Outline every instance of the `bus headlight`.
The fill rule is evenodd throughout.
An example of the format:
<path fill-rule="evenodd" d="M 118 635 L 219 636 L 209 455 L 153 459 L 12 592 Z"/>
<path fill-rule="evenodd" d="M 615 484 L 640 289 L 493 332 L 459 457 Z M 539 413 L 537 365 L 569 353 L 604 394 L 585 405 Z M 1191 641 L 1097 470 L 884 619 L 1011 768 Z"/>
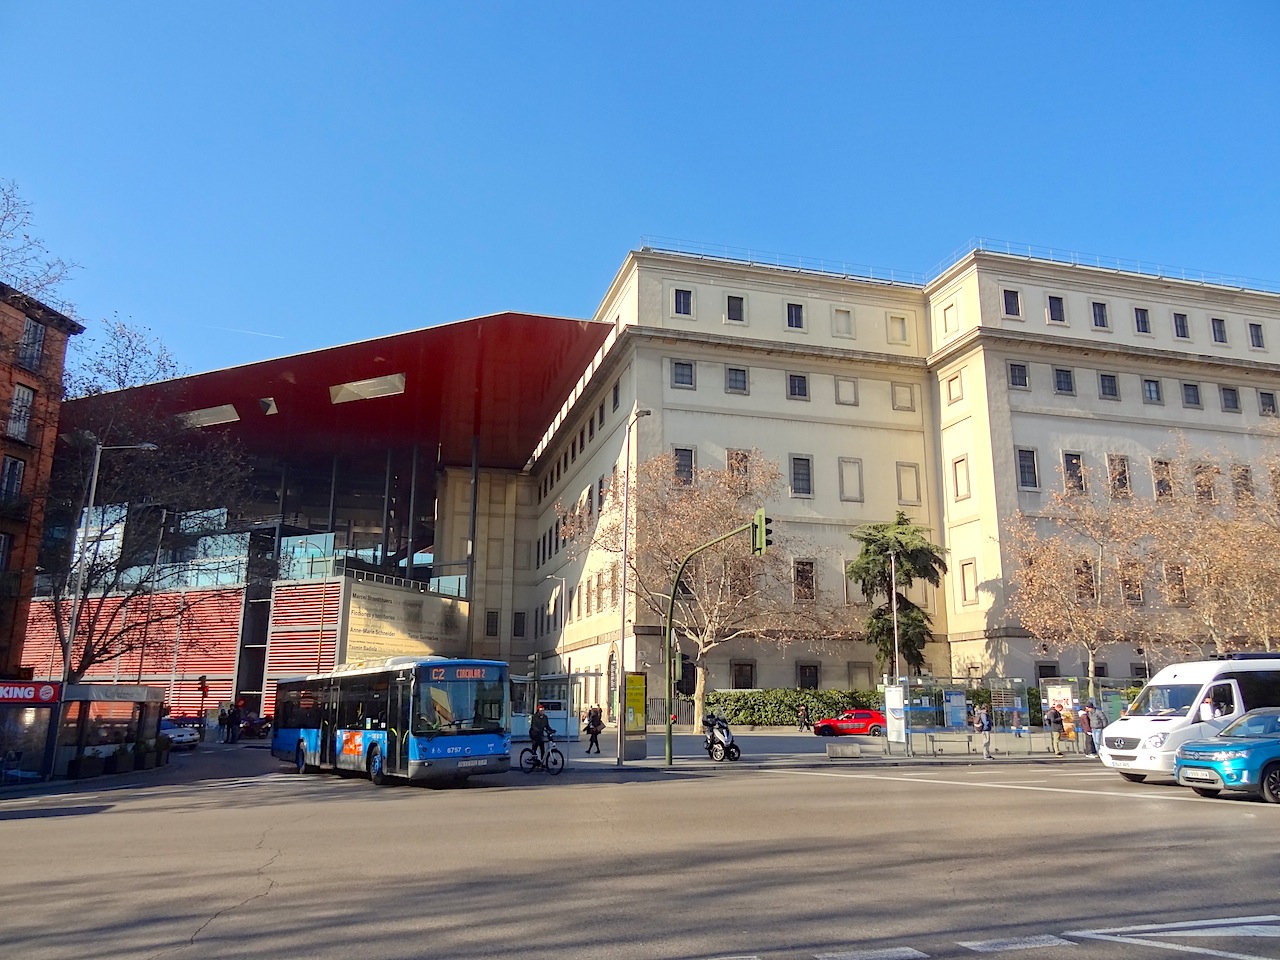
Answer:
<path fill-rule="evenodd" d="M 1166 742 L 1168 735 L 1164 733 L 1150 735 L 1144 742 L 1144 746 L 1150 749 L 1158 749 Z"/>

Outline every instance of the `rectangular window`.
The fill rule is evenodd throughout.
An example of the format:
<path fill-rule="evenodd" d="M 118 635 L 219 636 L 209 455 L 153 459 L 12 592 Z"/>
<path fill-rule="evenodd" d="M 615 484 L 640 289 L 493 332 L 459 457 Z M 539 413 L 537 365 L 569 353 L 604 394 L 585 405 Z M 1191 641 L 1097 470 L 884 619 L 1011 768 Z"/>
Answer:
<path fill-rule="evenodd" d="M 1201 396 L 1199 383 L 1182 383 L 1182 391 L 1183 405 L 1186 407 L 1201 408 Z"/>
<path fill-rule="evenodd" d="M 1037 462 L 1035 449 L 1018 448 L 1016 452 L 1018 475 L 1018 486 L 1023 489 L 1039 489 Z"/>
<path fill-rule="evenodd" d="M 12 553 L 13 535 L 6 533 L 0 533 L 0 570 L 8 570 Z"/>
<path fill-rule="evenodd" d="M 1264 348 L 1264 342 L 1263 329 L 1261 323 L 1256 323 L 1250 322 L 1248 326 L 1249 331 L 1250 345 L 1255 348 L 1260 349 Z"/>
<path fill-rule="evenodd" d="M 610 571 L 609 585 L 610 605 L 610 609 L 616 609 L 619 601 L 619 574 L 618 569 L 615 565 Z"/>
<path fill-rule="evenodd" d="M 587 422 L 588 441 L 594 440 L 595 432 L 595 423 L 594 419 L 589 419 Z"/>
<path fill-rule="evenodd" d="M 1008 381 L 1010 387 L 1026 389 L 1029 385 L 1028 364 L 1019 362 L 1010 362 L 1008 365 Z"/>
<path fill-rule="evenodd" d="M 899 505 L 918 505 L 922 502 L 919 469 L 919 465 L 915 463 L 899 462 L 896 465 L 898 496 Z"/>
<path fill-rule="evenodd" d="M 756 689 L 755 672 L 755 663 L 751 661 L 734 661 L 730 662 L 731 680 L 731 689 Z"/>
<path fill-rule="evenodd" d="M 1057 323 L 1066 323 L 1064 298 L 1057 296 L 1051 296 L 1048 297 L 1048 317 L 1049 321 Z"/>
<path fill-rule="evenodd" d="M 971 559 L 960 562 L 960 573 L 961 603 L 967 605 L 976 604 L 978 600 L 976 565 L 976 560 Z"/>
<path fill-rule="evenodd" d="M 811 497 L 813 493 L 812 474 L 812 458 L 807 456 L 790 456 L 790 473 L 791 497 Z"/>
<path fill-rule="evenodd" d="M 1092 306 L 1093 327 L 1099 329 L 1104 329 L 1108 328 L 1107 306 L 1104 302 L 1093 301 Z"/>
<path fill-rule="evenodd" d="M 835 403 L 843 405 L 851 405 L 855 406 L 859 404 L 858 379 L 835 377 Z"/>
<path fill-rule="evenodd" d="M 1075 575 L 1075 590 L 1077 602 L 1090 603 L 1095 601 L 1097 585 L 1092 560 L 1082 559 L 1076 564 Z"/>
<path fill-rule="evenodd" d="M 679 360 L 671 360 L 671 384 L 673 388 L 682 389 L 696 389 L 695 376 L 695 365 L 693 361 Z"/>
<path fill-rule="evenodd" d="M 693 311 L 693 297 L 692 290 L 674 289 L 674 314 L 684 316 L 691 316 Z"/>
<path fill-rule="evenodd" d="M 952 463 L 952 473 L 954 497 L 957 501 L 969 498 L 971 494 L 969 468 L 967 456 L 956 458 Z"/>
<path fill-rule="evenodd" d="M 853 338 L 855 335 L 853 313 L 851 309 L 840 307 L 833 307 L 832 314 L 832 335 L 841 338 Z"/>
<path fill-rule="evenodd" d="M 947 304 L 943 310 L 943 329 L 944 333 L 952 333 L 959 331 L 958 310 L 956 304 Z"/>
<path fill-rule="evenodd" d="M 732 489 L 740 496 L 744 496 L 750 492 L 750 477 L 749 473 L 750 461 L 750 451 L 739 449 L 726 449 L 726 470 L 731 480 Z"/>
<path fill-rule="evenodd" d="M 35 395 L 35 391 L 28 386 L 15 384 L 7 429 L 7 435 L 11 438 L 22 441 L 27 440 Z"/>
<path fill-rule="evenodd" d="M 1269 391 L 1258 391 L 1259 405 L 1259 411 L 1262 416 L 1277 416 L 1276 393 Z"/>
<path fill-rule="evenodd" d="M 819 688 L 820 664 L 814 663 L 799 663 L 796 667 L 796 685 L 798 689 L 816 690 Z"/>
<path fill-rule="evenodd" d="M 487 610 L 485 617 L 485 635 L 488 637 L 497 637 L 499 633 L 499 623 L 500 611 L 496 610 Z"/>
<path fill-rule="evenodd" d="M 749 390 L 748 372 L 746 368 L 730 366 L 725 366 L 725 393 L 747 394 Z"/>
<path fill-rule="evenodd" d="M 1228 343 L 1225 319 L 1220 318 L 1211 318 L 1212 337 L 1214 342 L 1224 344 Z"/>
<path fill-rule="evenodd" d="M 816 600 L 816 587 L 814 562 L 810 560 L 795 560 L 793 569 L 794 597 L 796 602 Z"/>
<path fill-rule="evenodd" d="M 1161 382 L 1159 379 L 1143 379 L 1143 397 L 1144 403 L 1151 404 L 1163 404 Z"/>
<path fill-rule="evenodd" d="M 674 479 L 678 484 L 687 485 L 693 482 L 695 466 L 695 448 L 675 447 L 673 451 L 674 463 Z"/>
<path fill-rule="evenodd" d="M 1074 395 L 1075 391 L 1074 384 L 1074 376 L 1072 370 L 1063 368 L 1055 368 L 1054 373 L 1055 393 L 1061 394 Z"/>
<path fill-rule="evenodd" d="M 1216 502 L 1215 479 L 1217 468 L 1210 464 L 1199 464 L 1194 467 L 1193 476 L 1194 493 L 1197 500 L 1203 502 Z"/>
<path fill-rule="evenodd" d="M 1177 564 L 1164 563 L 1163 567 L 1164 572 L 1166 601 L 1174 605 L 1185 605 L 1188 601 L 1188 594 L 1184 566 Z"/>
<path fill-rule="evenodd" d="M 914 412 L 916 408 L 915 399 L 914 385 L 904 383 L 892 382 L 890 387 L 892 408 L 897 411 L 909 411 Z"/>
<path fill-rule="evenodd" d="M 1236 463 L 1231 466 L 1231 478 L 1234 497 L 1237 503 L 1246 504 L 1254 501 L 1254 487 L 1251 468 L 1248 464 Z"/>
<path fill-rule="evenodd" d="M 20 498 L 22 493 L 22 483 L 25 470 L 25 461 L 5 455 L 0 465 L 0 502 L 11 502 Z"/>
<path fill-rule="evenodd" d="M 1181 313 L 1173 313 L 1174 336 L 1179 339 L 1190 339 L 1189 323 L 1187 314 Z"/>
<path fill-rule="evenodd" d="M 957 402 L 963 398 L 963 384 L 961 375 L 958 374 L 947 379 L 946 384 L 947 399 L 949 404 Z"/>
<path fill-rule="evenodd" d="M 908 336 L 907 319 L 905 316 L 893 315 L 889 315 L 887 322 L 887 338 L 889 343 L 898 344 L 904 344 L 908 343 Z"/>
<path fill-rule="evenodd" d="M 1141 565 L 1135 561 L 1122 561 L 1120 565 L 1120 571 L 1122 594 L 1124 602 L 1140 606 L 1144 601 Z"/>
<path fill-rule="evenodd" d="M 620 404 L 620 383 L 616 381 L 612 388 L 612 410 L 616 412 L 619 408 Z"/>
<path fill-rule="evenodd" d="M 1109 490 L 1112 499 L 1125 499 L 1131 495 L 1131 486 L 1129 460 L 1127 456 L 1110 454 L 1107 457 Z"/>
<path fill-rule="evenodd" d="M 1174 488 L 1172 474 L 1172 466 L 1170 460 L 1156 459 L 1151 462 L 1155 496 L 1157 500 L 1171 499 L 1174 494 Z"/>
<path fill-rule="evenodd" d="M 526 634 L 526 628 L 527 614 L 523 611 L 518 611 L 513 613 L 513 624 L 512 629 L 513 637 L 518 638 L 524 638 Z"/>
<path fill-rule="evenodd" d="M 857 458 L 839 458 L 839 469 L 840 497 L 842 501 L 855 502 L 862 502 L 864 498 L 862 460 Z"/>
<path fill-rule="evenodd" d="M 809 400 L 809 385 L 808 376 L 804 374 L 787 374 L 787 395 L 789 399 Z"/>
<path fill-rule="evenodd" d="M 1220 386 L 1221 407 L 1224 412 L 1240 413 L 1240 409 L 1239 388 L 1228 386 Z"/>
<path fill-rule="evenodd" d="M 16 359 L 19 366 L 30 371 L 37 371 L 41 364 L 46 333 L 45 325 L 27 316 L 25 320 L 22 338 L 17 351 Z"/>
<path fill-rule="evenodd" d="M 745 322 L 745 302 L 744 297 L 740 296 L 729 295 L 726 299 L 726 320 L 734 322 Z"/>
<path fill-rule="evenodd" d="M 1118 383 L 1118 376 L 1114 374 L 1099 373 L 1099 389 L 1100 397 L 1104 399 L 1117 400 L 1120 398 Z"/>
<path fill-rule="evenodd" d="M 598 426 L 603 427 L 605 423 L 605 406 L 604 402 L 601 402 L 598 409 Z"/>
<path fill-rule="evenodd" d="M 1146 334 L 1151 332 L 1148 308 L 1136 307 L 1134 308 L 1135 328 L 1137 332 Z"/>
<path fill-rule="evenodd" d="M 1071 452 L 1063 452 L 1063 473 L 1064 487 L 1067 492 L 1076 492 L 1081 493 L 1085 492 L 1086 486 L 1082 454 Z"/>
<path fill-rule="evenodd" d="M 598 479 L 597 486 L 597 511 L 603 513 L 605 504 L 606 488 L 606 483 L 605 478 L 602 474 Z"/>
<path fill-rule="evenodd" d="M 788 303 L 786 310 L 787 327 L 790 329 L 804 329 L 804 312 L 802 304 L 794 303 Z"/>
<path fill-rule="evenodd" d="M 1019 291 L 1015 290 L 1006 289 L 1002 291 L 1004 317 L 1020 318 L 1020 298 Z"/>

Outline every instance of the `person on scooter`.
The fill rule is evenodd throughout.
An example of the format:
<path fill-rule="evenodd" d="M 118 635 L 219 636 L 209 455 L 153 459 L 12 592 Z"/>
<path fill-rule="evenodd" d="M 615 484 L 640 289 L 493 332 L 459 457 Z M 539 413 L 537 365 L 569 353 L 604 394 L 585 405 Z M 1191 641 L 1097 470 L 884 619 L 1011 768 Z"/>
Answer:
<path fill-rule="evenodd" d="M 550 737 L 552 731 L 549 719 L 546 714 L 544 705 L 539 702 L 530 721 L 530 737 L 535 756 L 540 763 L 545 763 L 546 742 Z"/>

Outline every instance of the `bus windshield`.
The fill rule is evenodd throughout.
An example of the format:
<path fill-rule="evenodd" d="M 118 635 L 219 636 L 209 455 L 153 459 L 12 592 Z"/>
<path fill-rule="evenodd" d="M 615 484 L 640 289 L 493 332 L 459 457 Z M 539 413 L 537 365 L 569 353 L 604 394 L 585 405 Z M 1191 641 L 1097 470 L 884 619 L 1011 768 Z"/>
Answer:
<path fill-rule="evenodd" d="M 1173 684 L 1165 686 L 1145 686 L 1127 712 L 1127 716 L 1150 716 L 1161 717 L 1186 716 L 1190 710 L 1198 705 L 1198 697 L 1202 684 Z"/>
<path fill-rule="evenodd" d="M 490 733 L 509 733 L 509 702 L 504 678 L 496 671 L 480 668 L 424 665 L 417 668 L 411 734 L 418 736 L 446 736 L 481 732 Z"/>

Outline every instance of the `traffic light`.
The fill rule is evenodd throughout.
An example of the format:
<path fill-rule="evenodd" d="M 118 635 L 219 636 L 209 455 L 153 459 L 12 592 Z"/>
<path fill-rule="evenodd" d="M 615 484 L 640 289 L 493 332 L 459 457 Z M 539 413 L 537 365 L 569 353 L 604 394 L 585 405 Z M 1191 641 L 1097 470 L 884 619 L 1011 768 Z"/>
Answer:
<path fill-rule="evenodd" d="M 198 678 L 198 687 L 200 690 L 202 697 L 207 696 L 209 688 L 208 684 L 207 675 L 200 675 Z"/>
<path fill-rule="evenodd" d="M 760 508 L 755 512 L 752 522 L 752 554 L 763 555 L 767 547 L 772 545 L 772 531 L 771 527 L 772 519 L 764 515 L 764 509 Z"/>
<path fill-rule="evenodd" d="M 541 660 L 542 654 L 537 652 L 527 656 L 528 661 L 532 664 L 532 675 L 536 683 L 540 678 Z"/>
<path fill-rule="evenodd" d="M 681 653 L 679 663 L 673 663 L 675 674 L 675 688 L 678 693 L 685 696 L 692 696 L 696 688 L 696 674 L 694 665 L 689 655 Z"/>

